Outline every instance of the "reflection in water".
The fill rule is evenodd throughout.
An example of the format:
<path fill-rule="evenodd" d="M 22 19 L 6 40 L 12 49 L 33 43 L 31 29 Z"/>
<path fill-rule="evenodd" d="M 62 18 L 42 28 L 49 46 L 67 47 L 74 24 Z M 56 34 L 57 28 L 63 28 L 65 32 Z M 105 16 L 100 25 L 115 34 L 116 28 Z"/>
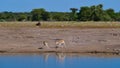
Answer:
<path fill-rule="evenodd" d="M 47 61 L 50 54 L 51 53 L 44 53 L 43 56 L 44 60 Z"/>
<path fill-rule="evenodd" d="M 64 61 L 64 60 L 66 56 L 66 54 L 64 53 L 55 53 L 55 57 L 58 58 L 59 61 Z M 44 53 L 43 56 L 44 60 L 47 61 L 50 55 L 54 55 L 50 53 Z"/>
<path fill-rule="evenodd" d="M 5 55 L 4 54 L 2 55 L 1 53 L 0 58 L 0 68 L 120 68 L 120 55 L 103 54 L 86 54 L 70 53 L 40 53 L 38 54 L 13 54 L 11 55 L 12 54 Z M 59 62 L 59 61 L 63 61 L 61 62 L 63 63 Z M 57 59 L 59 60 L 58 62 Z"/>
<path fill-rule="evenodd" d="M 66 56 L 66 54 L 64 53 L 56 53 L 56 58 L 57 56 L 60 61 L 64 61 L 64 60 Z"/>
<path fill-rule="evenodd" d="M 83 54 L 79 53 L 65 53 L 59 52 L 57 53 L 42 53 L 41 55 L 43 56 L 44 60 L 44 61 L 48 61 L 49 57 L 54 56 L 54 59 L 56 57 L 59 61 L 63 61 L 67 58 L 70 57 L 68 58 L 78 57 L 78 58 L 86 56 L 94 57 L 105 58 L 119 57 L 120 57 L 120 55 L 112 53 L 105 53 L 107 54 L 101 53 L 96 54 L 98 53 L 81 53 Z"/>

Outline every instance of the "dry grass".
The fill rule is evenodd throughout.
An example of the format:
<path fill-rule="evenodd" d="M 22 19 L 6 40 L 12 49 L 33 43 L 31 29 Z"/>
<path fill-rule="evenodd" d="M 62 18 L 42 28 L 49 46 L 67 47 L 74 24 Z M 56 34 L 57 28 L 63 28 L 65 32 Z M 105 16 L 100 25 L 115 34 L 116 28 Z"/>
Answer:
<path fill-rule="evenodd" d="M 42 26 L 41 24 L 40 28 L 120 28 L 120 22 L 70 22 L 66 21 L 62 22 L 58 21 L 59 22 L 42 22 Z M 36 27 L 36 25 L 34 25 L 38 22 L 0 22 L 0 27 Z"/>
<path fill-rule="evenodd" d="M 0 22 L 0 27 L 35 27 L 35 23 L 33 22 Z"/>

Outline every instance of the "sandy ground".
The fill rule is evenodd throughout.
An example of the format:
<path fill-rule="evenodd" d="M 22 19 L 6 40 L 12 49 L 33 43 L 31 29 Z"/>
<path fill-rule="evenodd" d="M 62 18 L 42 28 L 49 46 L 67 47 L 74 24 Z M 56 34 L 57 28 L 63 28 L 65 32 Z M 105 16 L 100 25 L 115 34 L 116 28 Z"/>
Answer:
<path fill-rule="evenodd" d="M 92 29 L 76 29 L 68 28 L 60 29 L 50 28 L 52 29 L 46 28 L 37 28 L 39 27 L 29 28 L 25 27 L 21 28 L 4 28 L 0 27 L 0 52 L 3 53 L 28 53 L 50 52 L 66 52 L 79 53 L 83 52 L 90 53 L 119 53 L 120 51 L 120 29 L 118 28 L 105 28 L 101 29 L 96 28 Z M 64 39 L 66 44 L 66 48 L 54 48 L 56 47 L 55 43 L 55 39 Z M 39 49 L 43 46 L 43 41 L 47 41 L 50 48 L 44 47 L 43 49 Z"/>

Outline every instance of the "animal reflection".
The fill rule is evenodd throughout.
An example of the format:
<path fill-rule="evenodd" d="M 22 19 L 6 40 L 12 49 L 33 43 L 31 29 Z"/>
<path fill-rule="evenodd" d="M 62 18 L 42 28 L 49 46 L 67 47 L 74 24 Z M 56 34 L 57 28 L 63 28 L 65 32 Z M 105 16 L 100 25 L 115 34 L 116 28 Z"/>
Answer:
<path fill-rule="evenodd" d="M 66 56 L 66 54 L 64 53 L 56 53 L 57 58 L 61 61 L 65 61 L 64 60 Z"/>
<path fill-rule="evenodd" d="M 55 53 L 55 57 L 58 58 L 59 61 L 64 61 L 66 56 L 66 54 L 64 53 Z M 49 53 L 44 53 L 43 56 L 45 61 L 47 61 L 49 59 L 50 55 L 53 55 Z"/>
<path fill-rule="evenodd" d="M 49 57 L 50 53 L 44 53 L 43 56 L 44 60 L 47 61 Z"/>

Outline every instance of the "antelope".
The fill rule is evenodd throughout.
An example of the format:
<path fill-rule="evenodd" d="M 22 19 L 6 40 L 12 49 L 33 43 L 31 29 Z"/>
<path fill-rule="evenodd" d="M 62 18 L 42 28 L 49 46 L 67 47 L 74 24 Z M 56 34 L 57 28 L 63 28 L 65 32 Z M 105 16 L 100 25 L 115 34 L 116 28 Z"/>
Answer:
<path fill-rule="evenodd" d="M 65 41 L 62 39 L 57 39 L 55 40 L 56 48 L 62 47 L 61 48 L 65 47 L 66 49 Z"/>
<path fill-rule="evenodd" d="M 39 21 L 40 22 L 36 23 L 36 26 L 41 26 L 41 22 Z"/>
<path fill-rule="evenodd" d="M 41 49 L 45 47 L 49 48 L 47 41 L 43 41 L 43 47 L 42 45 Z"/>

